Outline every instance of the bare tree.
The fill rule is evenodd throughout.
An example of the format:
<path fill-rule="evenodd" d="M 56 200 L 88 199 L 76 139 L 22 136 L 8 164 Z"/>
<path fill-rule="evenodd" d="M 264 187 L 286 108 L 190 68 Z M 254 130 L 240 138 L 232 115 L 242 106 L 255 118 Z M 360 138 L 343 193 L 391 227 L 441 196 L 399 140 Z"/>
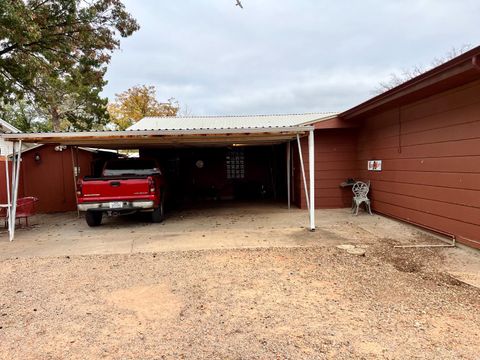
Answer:
<path fill-rule="evenodd" d="M 404 83 L 409 80 L 414 78 L 448 61 L 453 59 L 458 56 L 466 52 L 472 48 L 472 45 L 466 44 L 458 48 L 453 47 L 443 56 L 434 58 L 431 63 L 427 66 L 420 65 L 416 65 L 409 69 L 404 69 L 399 73 L 391 73 L 388 80 L 380 82 L 378 86 L 374 89 L 373 94 L 380 94 L 398 86 Z"/>
<path fill-rule="evenodd" d="M 179 107 L 179 111 L 177 115 L 177 116 L 182 117 L 189 117 L 193 116 L 193 112 L 191 108 L 187 105 L 189 104 L 185 104 L 185 105 Z"/>

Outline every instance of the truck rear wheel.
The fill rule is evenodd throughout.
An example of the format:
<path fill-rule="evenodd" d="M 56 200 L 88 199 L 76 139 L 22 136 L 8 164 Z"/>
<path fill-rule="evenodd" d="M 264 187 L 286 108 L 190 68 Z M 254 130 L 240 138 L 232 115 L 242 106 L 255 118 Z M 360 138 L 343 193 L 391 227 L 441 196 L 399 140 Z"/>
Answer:
<path fill-rule="evenodd" d="M 151 214 L 151 219 L 153 223 L 159 223 L 163 221 L 165 216 L 164 211 L 164 203 L 163 196 L 158 207 L 154 209 L 152 213 Z"/>
<path fill-rule="evenodd" d="M 103 213 L 99 211 L 87 211 L 85 217 L 87 224 L 91 227 L 95 227 L 100 225 L 102 220 Z"/>

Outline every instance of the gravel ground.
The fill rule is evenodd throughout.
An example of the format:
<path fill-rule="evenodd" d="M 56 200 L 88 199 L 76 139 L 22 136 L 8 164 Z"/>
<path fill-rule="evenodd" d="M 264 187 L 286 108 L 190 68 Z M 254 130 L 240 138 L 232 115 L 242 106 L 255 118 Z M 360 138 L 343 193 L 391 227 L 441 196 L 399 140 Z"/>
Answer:
<path fill-rule="evenodd" d="M 441 270 L 445 249 L 392 249 L 393 241 L 385 239 L 366 246 L 366 256 L 355 256 L 335 247 L 272 248 L 194 251 L 145 254 L 104 255 L 6 259 L 0 261 L 0 357 L 6 359 L 180 359 L 184 358 L 235 359 L 349 359 L 353 358 L 420 359 L 480 359 L 480 290 L 452 278 Z"/>

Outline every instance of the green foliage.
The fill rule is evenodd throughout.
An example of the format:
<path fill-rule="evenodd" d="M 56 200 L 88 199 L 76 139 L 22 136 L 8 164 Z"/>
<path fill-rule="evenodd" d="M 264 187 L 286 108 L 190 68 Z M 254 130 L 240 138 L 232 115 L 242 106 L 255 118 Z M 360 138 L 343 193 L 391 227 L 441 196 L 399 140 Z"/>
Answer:
<path fill-rule="evenodd" d="M 2 104 L 0 107 L 0 118 L 6 121 L 18 129 L 23 132 L 42 132 L 51 130 L 51 124 L 39 116 L 39 114 L 33 105 L 24 100 L 20 100 L 12 104 Z"/>
<path fill-rule="evenodd" d="M 140 28 L 137 23 L 126 10 L 121 0 L 94 0 L 90 1 L 72 0 L 4 0 L 0 2 L 0 98 L 4 104 L 11 104 L 25 98 L 47 117 L 53 129 L 88 129 L 102 127 L 107 120 L 106 101 L 99 96 L 105 83 L 104 76 L 112 52 L 119 47 L 119 37 L 127 37 Z"/>

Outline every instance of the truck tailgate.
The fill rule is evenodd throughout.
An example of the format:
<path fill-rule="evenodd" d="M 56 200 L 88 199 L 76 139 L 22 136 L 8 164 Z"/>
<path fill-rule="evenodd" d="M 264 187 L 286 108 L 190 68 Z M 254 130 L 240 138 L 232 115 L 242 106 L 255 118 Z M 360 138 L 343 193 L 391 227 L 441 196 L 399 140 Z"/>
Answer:
<path fill-rule="evenodd" d="M 142 178 L 118 179 L 104 179 L 100 178 L 96 179 L 87 179 L 82 182 L 82 195 L 79 199 L 79 202 L 110 201 L 121 200 L 129 200 L 147 198 L 149 197 L 149 179 L 146 177 Z"/>

